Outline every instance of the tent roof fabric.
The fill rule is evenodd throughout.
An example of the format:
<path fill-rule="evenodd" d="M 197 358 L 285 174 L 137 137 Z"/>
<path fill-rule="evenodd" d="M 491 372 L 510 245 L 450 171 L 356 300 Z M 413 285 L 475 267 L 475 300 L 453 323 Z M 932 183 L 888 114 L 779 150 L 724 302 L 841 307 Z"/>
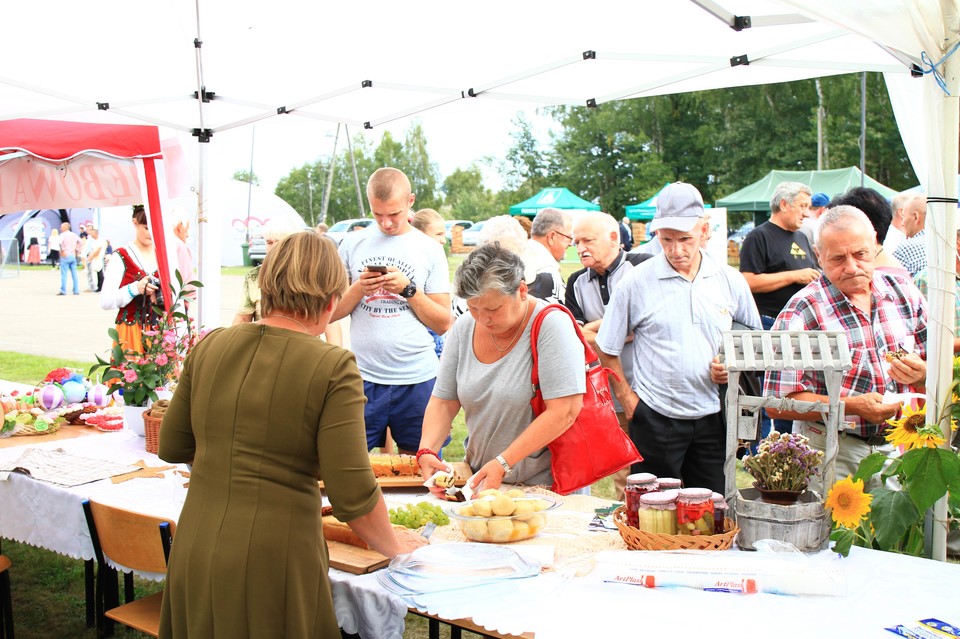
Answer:
<path fill-rule="evenodd" d="M 579 197 L 564 187 L 551 187 L 542 190 L 532 197 L 518 204 L 511 206 L 509 210 L 510 215 L 519 215 L 534 216 L 541 210 L 547 208 L 554 208 L 564 210 L 580 210 L 597 211 L 602 208 L 598 205 Z"/>
<path fill-rule="evenodd" d="M 21 151 L 36 157 L 53 161 L 62 161 L 70 159 L 86 152 L 96 152 L 125 159 L 152 157 L 160 157 L 161 149 L 158 129 L 154 126 L 138 125 L 96 124 L 33 119 L 13 119 L 0 122 L 0 161 L 4 155 Z"/>
<path fill-rule="evenodd" d="M 716 207 L 724 207 L 731 211 L 769 212 L 771 198 L 777 185 L 783 182 L 800 182 L 809 186 L 814 193 L 823 192 L 832 197 L 845 192 L 850 189 L 861 185 L 861 171 L 855 167 L 818 171 L 796 171 L 774 170 L 756 182 L 716 201 Z M 869 177 L 864 175 L 863 185 L 876 190 L 887 198 L 893 197 L 897 192 Z"/>

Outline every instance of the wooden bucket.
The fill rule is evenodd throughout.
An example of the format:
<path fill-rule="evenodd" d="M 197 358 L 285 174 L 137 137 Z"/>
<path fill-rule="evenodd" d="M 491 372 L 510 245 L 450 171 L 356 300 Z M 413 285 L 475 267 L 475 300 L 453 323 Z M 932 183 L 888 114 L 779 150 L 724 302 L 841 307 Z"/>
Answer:
<path fill-rule="evenodd" d="M 806 552 L 818 551 L 827 547 L 830 531 L 830 522 L 820 497 L 816 492 L 808 490 L 800 498 L 796 504 L 782 505 L 767 503 L 760 500 L 760 493 L 754 487 L 738 491 L 736 506 L 737 525 L 741 528 L 737 543 L 740 548 L 746 550 L 755 550 L 754 542 L 763 539 L 774 539 L 792 544 L 800 550 Z"/>

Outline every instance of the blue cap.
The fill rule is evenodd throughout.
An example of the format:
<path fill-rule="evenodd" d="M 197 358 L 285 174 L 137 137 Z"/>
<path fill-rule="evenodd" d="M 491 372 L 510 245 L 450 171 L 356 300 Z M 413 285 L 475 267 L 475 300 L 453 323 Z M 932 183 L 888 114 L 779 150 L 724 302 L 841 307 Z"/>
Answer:
<path fill-rule="evenodd" d="M 827 206 L 829 203 L 831 198 L 826 194 L 822 192 L 819 192 L 812 195 L 811 202 L 811 208 L 818 208 Z"/>

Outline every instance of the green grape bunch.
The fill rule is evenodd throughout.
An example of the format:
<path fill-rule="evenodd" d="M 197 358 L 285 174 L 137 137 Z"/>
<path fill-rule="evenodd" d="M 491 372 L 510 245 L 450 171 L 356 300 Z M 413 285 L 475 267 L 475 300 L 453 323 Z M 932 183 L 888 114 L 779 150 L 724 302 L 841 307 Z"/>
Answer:
<path fill-rule="evenodd" d="M 423 501 L 416 504 L 408 504 L 395 508 L 388 509 L 391 523 L 413 529 L 420 528 L 431 522 L 439 526 L 447 525 L 450 521 L 448 516 L 438 505 Z"/>

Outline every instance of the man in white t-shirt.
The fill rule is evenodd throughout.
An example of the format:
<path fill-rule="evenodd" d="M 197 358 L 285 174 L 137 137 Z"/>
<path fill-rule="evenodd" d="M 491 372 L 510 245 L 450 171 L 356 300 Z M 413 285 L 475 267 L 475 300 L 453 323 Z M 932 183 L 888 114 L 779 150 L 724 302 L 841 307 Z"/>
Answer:
<path fill-rule="evenodd" d="M 522 257 L 525 267 L 525 279 L 530 295 L 551 303 L 564 304 L 565 290 L 559 264 L 573 239 L 572 222 L 570 214 L 554 208 L 547 208 L 540 211 L 534 219 L 531 228 L 531 236 L 525 247 Z"/>
<path fill-rule="evenodd" d="M 93 292 L 99 292 L 102 287 L 104 276 L 104 263 L 106 243 L 103 239 L 99 238 L 99 233 L 97 229 L 91 225 L 87 225 L 87 238 L 84 243 L 85 260 L 85 267 L 88 273 L 88 279 L 93 285 L 90 290 Z"/>
<path fill-rule="evenodd" d="M 415 198 L 408 179 L 402 171 L 387 167 L 375 171 L 367 183 L 367 196 L 376 224 L 345 236 L 339 248 L 351 282 L 334 315 L 334 320 L 350 315 L 351 344 L 363 380 L 366 397 L 365 416 L 368 448 L 384 447 L 388 428 L 401 453 L 415 453 L 419 445 L 424 411 L 435 383 L 438 367 L 433 338 L 427 328 L 442 336 L 451 325 L 449 272 L 443 246 L 410 225 L 409 217 Z"/>

